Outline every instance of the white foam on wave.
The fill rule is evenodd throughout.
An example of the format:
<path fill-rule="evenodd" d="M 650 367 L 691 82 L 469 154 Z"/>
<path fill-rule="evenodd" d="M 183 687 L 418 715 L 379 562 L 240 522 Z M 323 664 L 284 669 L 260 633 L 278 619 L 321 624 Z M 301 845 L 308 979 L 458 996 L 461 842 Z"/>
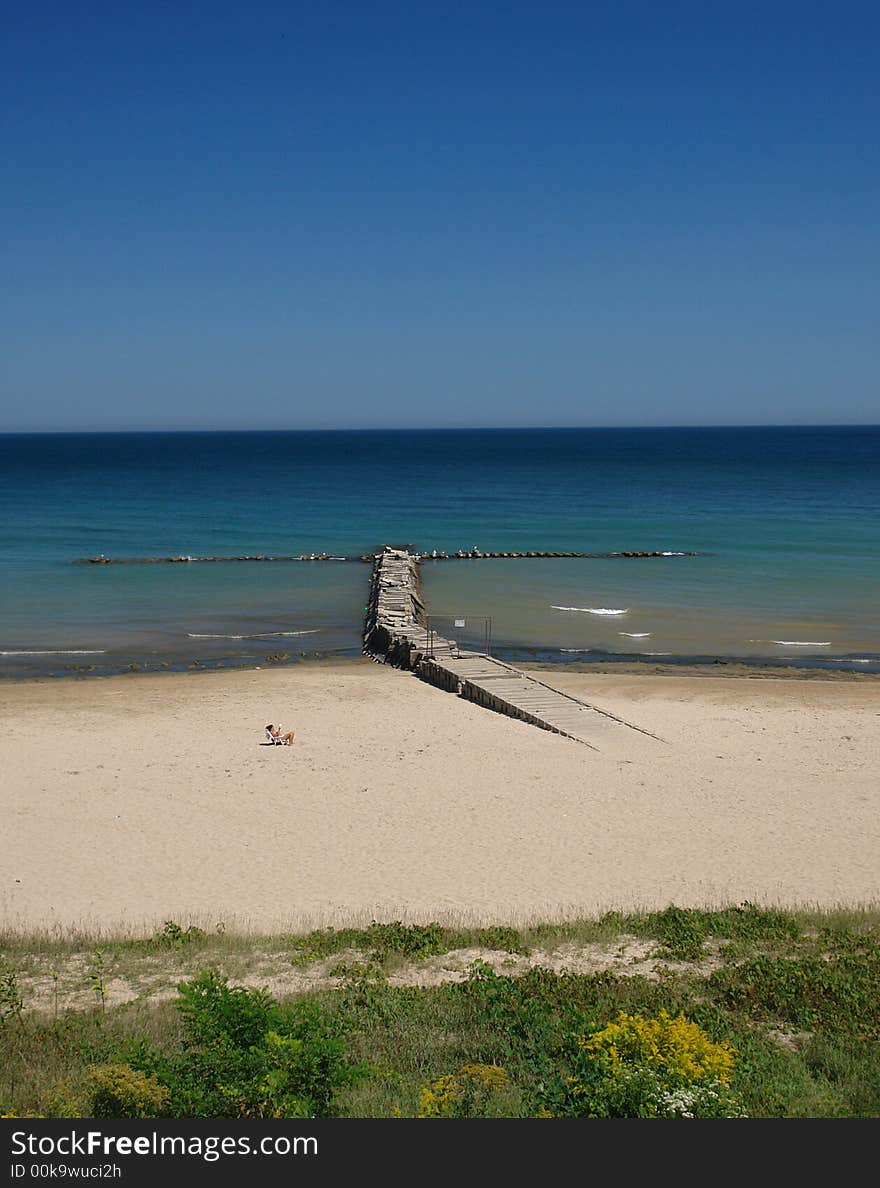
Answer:
<path fill-rule="evenodd" d="M 683 556 L 688 555 L 684 552 L 680 551 L 662 551 L 661 554 L 663 556 Z"/>
<path fill-rule="evenodd" d="M 247 634 L 221 634 L 199 633 L 187 633 L 188 638 L 199 639 L 221 639 L 240 640 L 276 637 L 288 637 L 299 636 L 317 633 L 321 629 L 307 629 L 309 630 Z"/>
<path fill-rule="evenodd" d="M 638 639 L 639 638 L 649 638 L 652 634 L 651 632 L 635 633 L 622 632 L 618 632 L 619 636 L 624 636 L 630 638 Z"/>
<path fill-rule="evenodd" d="M 831 641 L 802 641 L 780 640 L 771 640 L 770 642 L 776 645 L 787 646 L 810 647 L 822 647 L 831 646 Z"/>
<path fill-rule="evenodd" d="M 105 654 L 106 649 L 53 649 L 51 650 L 8 650 L 0 651 L 0 655 L 5 656 L 68 655 L 84 655 Z"/>
<path fill-rule="evenodd" d="M 563 611 L 572 611 L 604 616 L 618 616 L 628 613 L 628 608 L 621 609 L 611 608 L 593 608 L 551 605 L 551 609 L 557 609 Z"/>
<path fill-rule="evenodd" d="M 668 656 L 673 653 L 667 652 L 646 652 L 644 653 L 637 653 L 643 656 L 654 657 L 664 656 Z"/>
<path fill-rule="evenodd" d="M 782 646 L 791 646 L 806 647 L 808 646 L 821 647 L 831 646 L 831 641 L 805 641 L 783 640 L 771 640 L 751 639 L 746 642 L 754 644 L 772 644 Z"/>
<path fill-rule="evenodd" d="M 563 653 L 588 653 L 593 649 L 587 648 L 563 648 L 559 650 Z"/>
<path fill-rule="evenodd" d="M 230 634 L 214 634 L 192 633 L 187 633 L 188 638 L 209 639 L 219 639 L 242 640 L 248 638 L 247 636 Z"/>
<path fill-rule="evenodd" d="M 264 633 L 259 633 L 252 636 L 250 638 L 288 637 L 318 633 L 321 629 L 305 629 L 307 630 L 270 632 Z"/>

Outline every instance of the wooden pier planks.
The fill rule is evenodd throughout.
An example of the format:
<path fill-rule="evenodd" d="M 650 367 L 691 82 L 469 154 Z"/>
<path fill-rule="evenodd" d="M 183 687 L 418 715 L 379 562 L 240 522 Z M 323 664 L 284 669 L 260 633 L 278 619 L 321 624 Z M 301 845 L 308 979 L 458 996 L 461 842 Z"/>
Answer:
<path fill-rule="evenodd" d="M 459 651 L 455 642 L 428 632 L 419 586 L 419 555 L 386 546 L 374 559 L 364 633 L 364 652 L 379 661 L 415 671 L 420 678 L 437 687 L 455 693 L 482 706 L 560 734 L 595 750 L 612 750 L 628 755 L 644 746 L 648 740 L 661 741 L 647 731 L 597 707 L 558 690 L 500 660 L 478 652 Z"/>

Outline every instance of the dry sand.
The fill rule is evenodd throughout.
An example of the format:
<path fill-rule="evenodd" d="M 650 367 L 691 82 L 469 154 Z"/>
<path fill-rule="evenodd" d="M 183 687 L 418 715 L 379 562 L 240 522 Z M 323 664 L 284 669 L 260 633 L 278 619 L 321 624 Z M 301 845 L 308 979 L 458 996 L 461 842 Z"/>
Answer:
<path fill-rule="evenodd" d="M 0 688 L 3 848 L 0 857 L 0 922 L 7 929 L 151 932 L 164 921 L 269 931 L 390 919 L 519 924 L 594 915 L 606 909 L 753 903 L 781 907 L 863 907 L 880 905 L 880 682 L 547 672 L 543 680 L 588 699 L 663 737 L 663 743 L 632 734 L 632 744 L 601 753 L 432 689 L 411 675 L 365 661 L 342 665 L 308 665 L 249 671 L 7 683 Z M 264 746 L 264 724 L 279 719 L 298 734 L 293 748 Z"/>

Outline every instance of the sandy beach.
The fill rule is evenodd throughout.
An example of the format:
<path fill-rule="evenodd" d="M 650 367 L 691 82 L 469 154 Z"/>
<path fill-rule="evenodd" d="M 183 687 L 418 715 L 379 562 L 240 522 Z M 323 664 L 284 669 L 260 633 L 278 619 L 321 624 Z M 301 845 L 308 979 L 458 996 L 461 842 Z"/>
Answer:
<path fill-rule="evenodd" d="M 877 906 L 880 895 L 880 680 L 837 681 L 672 674 L 545 672 L 542 678 L 661 736 L 602 752 L 477 707 L 403 672 L 365 661 L 245 671 L 7 683 L 0 688 L 3 846 L 0 862 L 0 921 L 5 929 L 147 933 L 166 920 L 246 931 L 270 931 L 391 919 L 514 924 L 595 914 L 608 909 L 713 906 L 744 902 L 786 907 Z M 279 720 L 298 737 L 292 748 L 265 745 L 264 725 Z"/>

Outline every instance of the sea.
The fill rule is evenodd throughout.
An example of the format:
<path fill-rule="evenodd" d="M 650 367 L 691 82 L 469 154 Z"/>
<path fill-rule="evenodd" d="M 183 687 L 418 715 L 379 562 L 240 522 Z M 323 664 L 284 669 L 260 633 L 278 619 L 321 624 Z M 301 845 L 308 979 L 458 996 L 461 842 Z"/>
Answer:
<path fill-rule="evenodd" d="M 721 663 L 880 672 L 880 426 L 0 434 L 0 676 L 10 679 L 285 664 L 359 656 L 371 558 L 384 544 L 404 545 L 422 553 L 470 554 L 422 562 L 422 591 L 436 631 L 514 662 L 666 664 Z M 661 553 L 653 557 L 484 558 L 485 552 Z"/>

